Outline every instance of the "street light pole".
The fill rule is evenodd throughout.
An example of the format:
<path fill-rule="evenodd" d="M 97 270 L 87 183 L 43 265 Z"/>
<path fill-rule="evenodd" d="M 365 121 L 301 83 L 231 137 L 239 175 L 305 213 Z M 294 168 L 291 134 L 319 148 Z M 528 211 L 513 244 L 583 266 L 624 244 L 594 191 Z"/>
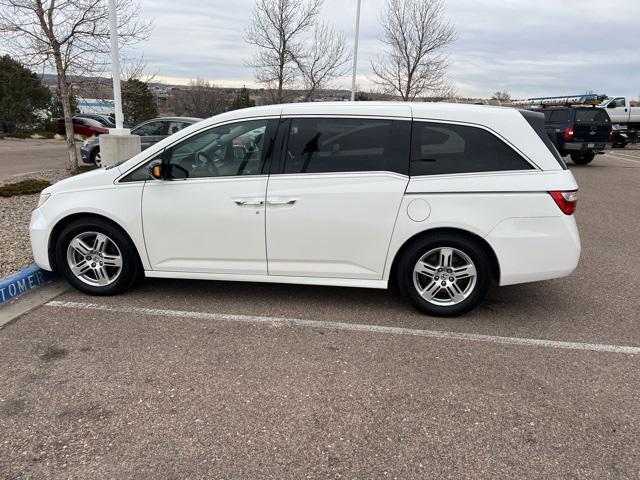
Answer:
<path fill-rule="evenodd" d="M 119 162 L 127 160 L 141 152 L 141 144 L 139 135 L 130 135 L 130 130 L 124 128 L 122 101 L 121 93 L 120 72 L 117 23 L 116 0 L 107 0 L 109 12 L 109 30 L 111 49 L 111 64 L 113 87 L 113 94 L 116 125 L 116 128 L 109 129 L 109 134 L 99 135 L 99 142 L 100 148 L 99 152 L 100 158 L 96 155 L 94 160 L 98 166 L 104 166 L 113 165 Z"/>
<path fill-rule="evenodd" d="M 357 63 L 358 46 L 360 18 L 361 0 L 357 0 L 357 8 L 355 30 L 355 38 L 354 43 L 353 62 L 352 85 L 351 92 L 351 101 L 355 100 L 356 81 Z"/>
<path fill-rule="evenodd" d="M 113 84 L 113 92 L 115 115 L 116 130 L 115 134 L 123 134 L 123 116 L 120 79 L 120 69 L 117 24 L 116 0 L 108 0 L 111 53 L 111 65 Z"/>

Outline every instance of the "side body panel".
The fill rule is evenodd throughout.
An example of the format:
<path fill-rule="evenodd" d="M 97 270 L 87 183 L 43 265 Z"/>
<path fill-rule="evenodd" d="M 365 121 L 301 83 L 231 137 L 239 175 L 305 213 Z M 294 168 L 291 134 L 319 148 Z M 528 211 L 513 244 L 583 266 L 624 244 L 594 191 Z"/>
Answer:
<path fill-rule="evenodd" d="M 142 202 L 142 213 L 147 250 L 152 269 L 165 271 L 249 274 L 266 274 L 266 257 L 264 235 L 264 204 L 267 182 L 267 175 L 257 176 L 215 177 L 197 179 L 166 181 L 146 181 Z"/>
<path fill-rule="evenodd" d="M 553 190 L 575 190 L 577 186 L 570 171 L 553 172 L 507 173 L 460 175 L 438 175 L 430 177 L 414 177 L 410 181 L 399 212 L 387 259 L 384 278 L 388 280 L 393 261 L 401 247 L 411 238 L 426 231 L 441 228 L 454 228 L 466 231 L 483 238 L 495 252 L 499 266 L 501 285 L 551 278 L 568 274 L 576 268 L 580 252 L 580 244 L 574 217 L 564 215 L 547 192 Z M 417 215 L 416 208 L 422 213 Z"/>
<path fill-rule="evenodd" d="M 42 268 L 46 270 L 52 270 L 48 255 L 48 251 L 51 233 L 55 225 L 64 218 L 74 214 L 94 214 L 106 217 L 122 227 L 130 236 L 139 254 L 144 268 L 150 268 L 146 253 L 142 225 L 141 210 L 140 206 L 143 187 L 142 182 L 133 184 L 111 185 L 100 187 L 86 188 L 54 194 L 43 206 L 35 210 L 32 214 L 30 229 L 31 242 L 35 261 Z"/>
<path fill-rule="evenodd" d="M 357 279 L 382 279 L 386 255 L 398 210 L 408 181 L 408 176 L 387 172 L 361 173 L 293 174 L 272 176 L 269 181 L 267 201 L 267 227 L 266 232 L 269 275 L 325 277 L 337 277 Z"/>

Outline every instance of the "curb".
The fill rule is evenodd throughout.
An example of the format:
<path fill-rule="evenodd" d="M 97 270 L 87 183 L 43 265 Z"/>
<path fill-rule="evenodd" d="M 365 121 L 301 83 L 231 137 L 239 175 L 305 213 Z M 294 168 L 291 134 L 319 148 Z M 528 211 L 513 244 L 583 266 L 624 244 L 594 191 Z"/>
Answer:
<path fill-rule="evenodd" d="M 59 276 L 56 273 L 44 270 L 34 264 L 9 277 L 0 280 L 0 305 L 1 305 L 15 298 L 28 291 L 45 284 Z"/>

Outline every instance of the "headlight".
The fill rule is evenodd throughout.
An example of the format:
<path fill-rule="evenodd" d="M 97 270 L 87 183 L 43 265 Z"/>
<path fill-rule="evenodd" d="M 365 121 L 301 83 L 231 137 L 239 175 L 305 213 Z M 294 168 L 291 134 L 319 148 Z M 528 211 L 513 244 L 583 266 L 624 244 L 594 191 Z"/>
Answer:
<path fill-rule="evenodd" d="M 42 193 L 44 194 L 40 194 L 40 195 L 37 207 L 35 208 L 39 208 L 50 198 L 51 194 L 47 193 Z"/>
<path fill-rule="evenodd" d="M 87 139 L 83 142 L 83 146 L 86 147 L 88 145 L 89 141 L 89 139 Z"/>

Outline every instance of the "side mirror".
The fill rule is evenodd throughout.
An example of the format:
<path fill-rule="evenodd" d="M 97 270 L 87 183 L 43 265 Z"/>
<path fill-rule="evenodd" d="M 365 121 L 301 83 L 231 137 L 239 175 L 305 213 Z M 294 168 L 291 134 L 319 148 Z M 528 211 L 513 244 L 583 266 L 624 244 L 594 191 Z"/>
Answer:
<path fill-rule="evenodd" d="M 163 173 L 162 170 L 162 161 L 158 159 L 157 160 L 153 160 L 149 165 L 149 174 L 155 179 L 160 180 L 164 179 Z"/>

